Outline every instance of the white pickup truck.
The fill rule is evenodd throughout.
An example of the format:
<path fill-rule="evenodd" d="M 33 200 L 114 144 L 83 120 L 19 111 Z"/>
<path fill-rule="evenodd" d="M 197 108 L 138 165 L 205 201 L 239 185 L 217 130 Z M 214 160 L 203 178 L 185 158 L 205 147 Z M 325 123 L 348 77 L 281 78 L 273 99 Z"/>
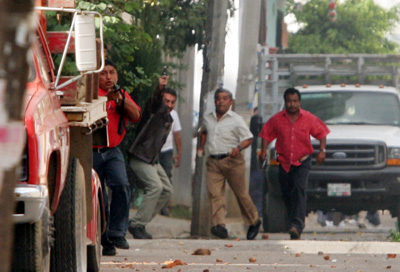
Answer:
<path fill-rule="evenodd" d="M 339 211 L 349 215 L 355 214 L 361 211 L 389 210 L 393 217 L 400 218 L 400 95 L 397 87 L 397 68 L 384 66 L 387 71 L 391 70 L 391 81 L 394 88 L 378 84 L 374 81 L 374 85 L 359 84 L 315 85 L 297 87 L 301 94 L 301 107 L 317 116 L 326 123 L 331 131 L 327 138 L 326 157 L 325 164 L 316 167 L 315 159 L 319 146 L 319 142 L 312 138 L 315 151 L 312 157 L 312 164 L 307 189 L 307 208 L 308 212 L 319 210 L 326 211 Z M 275 145 L 271 144 L 268 153 L 268 163 L 266 174 L 264 213 L 264 230 L 271 232 L 280 232 L 286 230 L 286 215 L 284 206 L 281 200 L 278 173 L 279 163 L 276 158 Z M 378 70 L 370 69 L 370 73 L 374 75 L 373 80 L 377 80 Z M 387 74 L 380 79 L 387 84 Z M 343 68 L 336 71 L 341 71 L 343 75 L 346 70 Z M 369 69 L 362 67 L 363 72 Z M 328 67 L 333 71 L 337 68 Z M 307 69 L 308 76 L 311 69 Z"/>

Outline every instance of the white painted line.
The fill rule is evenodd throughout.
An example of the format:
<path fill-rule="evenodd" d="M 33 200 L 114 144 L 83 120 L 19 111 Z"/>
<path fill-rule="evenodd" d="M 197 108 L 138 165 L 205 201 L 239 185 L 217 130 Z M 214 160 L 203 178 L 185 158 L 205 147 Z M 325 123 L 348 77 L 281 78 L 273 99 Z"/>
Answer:
<path fill-rule="evenodd" d="M 371 241 L 365 242 L 337 241 L 278 241 L 275 243 L 284 246 L 285 250 L 292 253 L 318 254 L 318 252 L 322 252 L 326 254 L 347 254 L 351 253 L 356 254 L 400 254 L 400 243 L 396 242 L 375 242 Z"/>

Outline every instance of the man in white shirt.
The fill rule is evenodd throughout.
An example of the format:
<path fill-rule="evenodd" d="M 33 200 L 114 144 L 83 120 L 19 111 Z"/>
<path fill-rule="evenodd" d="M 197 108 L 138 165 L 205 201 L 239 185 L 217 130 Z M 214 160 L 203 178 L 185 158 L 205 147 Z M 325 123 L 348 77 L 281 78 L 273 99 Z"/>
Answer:
<path fill-rule="evenodd" d="M 228 232 L 225 226 L 225 179 L 234 193 L 237 199 L 244 222 L 249 226 L 247 234 L 247 239 L 252 240 L 257 236 L 261 223 L 257 210 L 248 192 L 245 177 L 245 163 L 243 155 L 241 151 L 251 145 L 253 136 L 242 117 L 234 112 L 230 109 L 233 103 L 231 92 L 222 88 L 216 90 L 214 97 L 216 110 L 205 115 L 204 117 L 198 154 L 204 153 L 204 147 L 206 143 L 209 155 L 206 162 L 207 168 L 206 182 L 210 200 L 212 217 L 212 224 L 211 233 L 221 238 L 228 238 Z"/>
<path fill-rule="evenodd" d="M 166 141 L 161 150 L 159 156 L 159 160 L 161 165 L 164 169 L 172 184 L 171 176 L 172 178 L 172 170 L 173 166 L 179 167 L 181 158 L 181 139 L 180 132 L 182 129 L 180 121 L 178 114 L 174 109 L 177 98 L 177 94 L 174 90 L 169 88 L 165 88 L 163 94 L 163 102 L 167 107 L 173 120 L 171 129 L 169 133 Z M 161 209 L 160 214 L 167 216 L 169 215 L 168 204 Z M 173 157 L 174 149 L 174 142 L 176 149 L 176 155 Z"/>

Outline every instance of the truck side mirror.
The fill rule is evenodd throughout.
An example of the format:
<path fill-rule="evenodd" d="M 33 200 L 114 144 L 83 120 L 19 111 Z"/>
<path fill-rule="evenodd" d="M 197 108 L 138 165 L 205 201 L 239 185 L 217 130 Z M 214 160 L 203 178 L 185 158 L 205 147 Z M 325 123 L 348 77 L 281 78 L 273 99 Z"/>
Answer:
<path fill-rule="evenodd" d="M 96 42 L 95 19 L 94 14 L 93 14 L 77 14 L 75 22 L 75 52 L 76 64 L 78 71 L 86 71 L 97 70 Z"/>

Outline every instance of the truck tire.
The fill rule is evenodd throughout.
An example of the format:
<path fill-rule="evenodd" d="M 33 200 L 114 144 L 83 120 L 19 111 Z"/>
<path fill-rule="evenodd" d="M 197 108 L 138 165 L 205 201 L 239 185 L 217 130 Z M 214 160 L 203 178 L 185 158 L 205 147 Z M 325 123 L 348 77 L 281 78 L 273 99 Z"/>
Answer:
<path fill-rule="evenodd" d="M 55 230 L 54 235 L 54 245 L 52 249 L 51 260 L 51 270 L 54 271 L 75 272 L 86 271 L 87 267 L 87 242 L 86 209 L 84 175 L 83 169 L 78 159 L 72 158 L 70 161 L 65 186 L 61 196 L 55 216 L 54 221 Z"/>
<path fill-rule="evenodd" d="M 287 212 L 286 208 L 282 199 L 279 195 L 275 195 L 270 192 L 266 192 L 264 201 L 263 218 L 263 224 L 264 232 L 276 233 L 281 232 L 287 232 L 288 221 Z"/>
<path fill-rule="evenodd" d="M 97 218 L 97 224 L 96 229 L 97 227 L 96 236 L 96 244 L 94 245 L 89 245 L 87 249 L 87 271 L 90 272 L 96 272 L 100 271 L 101 249 L 101 237 L 102 233 L 101 220 L 101 213 L 100 202 L 97 206 L 96 216 Z"/>
<path fill-rule="evenodd" d="M 14 248 L 13 256 L 12 271 L 50 271 L 50 248 L 51 226 L 49 209 L 46 208 L 43 213 L 41 220 L 32 224 L 28 223 L 20 224 L 15 225 Z"/>

